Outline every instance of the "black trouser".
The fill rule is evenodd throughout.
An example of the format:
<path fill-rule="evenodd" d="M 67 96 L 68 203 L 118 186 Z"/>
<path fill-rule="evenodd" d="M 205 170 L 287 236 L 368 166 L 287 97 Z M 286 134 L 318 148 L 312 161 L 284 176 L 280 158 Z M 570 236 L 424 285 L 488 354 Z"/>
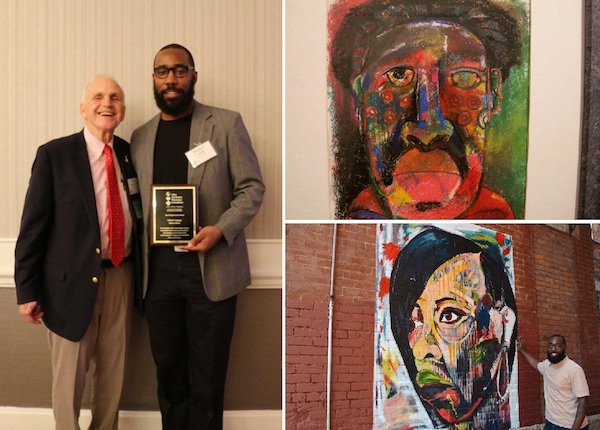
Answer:
<path fill-rule="evenodd" d="M 152 351 L 157 370 L 158 398 L 162 416 L 163 430 L 222 430 L 224 389 L 236 308 L 236 296 L 218 303 L 208 300 L 203 287 L 198 259 L 196 253 L 175 253 L 171 248 L 153 249 L 148 293 L 146 299 L 146 314 Z"/>

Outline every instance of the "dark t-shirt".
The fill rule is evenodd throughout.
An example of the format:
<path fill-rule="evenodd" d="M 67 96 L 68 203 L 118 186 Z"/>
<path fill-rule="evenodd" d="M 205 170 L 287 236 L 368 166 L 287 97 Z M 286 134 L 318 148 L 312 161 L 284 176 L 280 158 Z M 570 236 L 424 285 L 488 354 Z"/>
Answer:
<path fill-rule="evenodd" d="M 153 184 L 187 184 L 187 171 L 188 161 L 185 154 L 189 149 L 189 145 L 191 122 L 192 115 L 191 114 L 183 118 L 171 121 L 160 121 L 156 137 L 154 155 L 154 167 Z"/>

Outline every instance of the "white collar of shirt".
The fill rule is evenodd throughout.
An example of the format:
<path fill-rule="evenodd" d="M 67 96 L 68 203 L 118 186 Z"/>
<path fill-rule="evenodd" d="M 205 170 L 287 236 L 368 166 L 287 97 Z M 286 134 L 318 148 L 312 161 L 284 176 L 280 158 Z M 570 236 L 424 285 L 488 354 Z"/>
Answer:
<path fill-rule="evenodd" d="M 93 135 L 86 125 L 84 128 L 84 138 L 88 151 L 92 158 L 97 160 L 102 156 L 105 145 L 106 144 Z M 114 136 L 108 144 L 113 149 Z"/>

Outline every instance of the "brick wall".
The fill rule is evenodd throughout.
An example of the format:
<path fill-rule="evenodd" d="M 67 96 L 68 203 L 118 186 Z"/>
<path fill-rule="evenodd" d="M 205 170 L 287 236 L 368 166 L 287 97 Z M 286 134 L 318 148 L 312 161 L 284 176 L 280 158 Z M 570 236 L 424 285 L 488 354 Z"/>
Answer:
<path fill-rule="evenodd" d="M 567 336 L 569 356 L 581 364 L 586 372 L 591 391 L 588 414 L 600 414 L 600 367 L 597 313 L 594 284 L 593 249 L 589 226 L 579 224 L 571 234 L 545 225 L 519 224 L 487 224 L 486 227 L 511 235 L 513 239 L 516 296 L 519 315 L 519 334 L 525 338 L 528 350 L 541 359 L 545 357 L 545 345 L 549 334 L 559 332 Z M 287 224 L 286 229 L 286 429 L 323 429 L 326 422 L 327 353 L 330 278 L 331 274 L 334 224 Z M 373 400 L 375 247 L 377 226 L 373 224 L 338 224 L 336 231 L 335 261 L 333 288 L 333 324 L 331 429 L 371 429 L 373 417 L 372 404 Z M 543 397 L 541 376 L 522 359 L 519 363 L 519 414 L 522 427 L 543 422 Z"/>
<path fill-rule="evenodd" d="M 580 357 L 580 363 L 584 368 L 591 392 L 588 410 L 589 415 L 600 414 L 600 344 L 598 334 L 598 312 L 594 278 L 595 273 L 593 256 L 595 243 L 589 240 L 590 234 L 589 225 L 584 228 L 578 227 L 576 231 L 575 267 L 577 274 L 578 311 L 577 316 L 578 325 L 576 332 L 578 336 L 577 341 Z"/>
<path fill-rule="evenodd" d="M 600 243 L 594 242 L 593 246 L 594 252 L 594 273 L 595 277 L 596 297 L 596 303 L 597 307 L 600 307 Z M 596 229 L 596 240 L 600 240 L 600 224 L 594 226 Z M 600 336 L 600 312 L 598 312 L 597 316 L 599 336 Z"/>
<path fill-rule="evenodd" d="M 334 225 L 286 225 L 286 430 L 324 428 L 326 415 L 327 348 L 330 282 Z M 370 428 L 372 421 L 374 297 L 376 225 L 337 225 L 333 297 L 333 317 L 331 418 L 332 428 Z"/>

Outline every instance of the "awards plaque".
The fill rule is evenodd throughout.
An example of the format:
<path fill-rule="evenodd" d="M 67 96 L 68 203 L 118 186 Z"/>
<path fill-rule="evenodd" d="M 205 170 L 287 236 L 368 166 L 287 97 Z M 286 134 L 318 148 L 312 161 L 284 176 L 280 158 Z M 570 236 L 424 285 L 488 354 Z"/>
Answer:
<path fill-rule="evenodd" d="M 151 245 L 185 245 L 195 235 L 197 228 L 197 185 L 153 185 L 151 200 L 152 204 L 151 225 Z"/>

